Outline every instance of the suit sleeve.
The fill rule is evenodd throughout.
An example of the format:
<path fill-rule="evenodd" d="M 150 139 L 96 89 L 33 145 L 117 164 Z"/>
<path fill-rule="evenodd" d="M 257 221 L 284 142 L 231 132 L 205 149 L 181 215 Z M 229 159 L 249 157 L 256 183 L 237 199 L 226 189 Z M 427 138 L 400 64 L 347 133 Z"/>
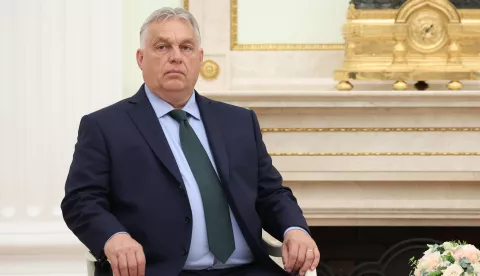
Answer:
<path fill-rule="evenodd" d="M 262 221 L 262 227 L 269 233 L 278 240 L 283 241 L 284 232 L 290 227 L 294 226 L 303 228 L 309 233 L 309 229 L 300 207 L 290 188 L 282 186 L 283 179 L 277 169 L 273 166 L 271 157 L 268 153 L 265 145 L 263 141 L 261 132 L 257 117 L 251 110 L 253 122 L 257 149 L 258 163 L 258 194 L 256 204 L 257 211 Z"/>
<path fill-rule="evenodd" d="M 91 252 L 99 260 L 106 259 L 103 250 L 106 241 L 114 234 L 120 232 L 126 232 L 126 230 L 110 211 L 109 193 L 110 189 L 110 160 L 105 140 L 96 121 L 85 115 L 80 123 L 77 142 L 75 146 L 75 150 L 65 186 L 65 196 L 61 204 L 64 219 L 68 227 Z"/>

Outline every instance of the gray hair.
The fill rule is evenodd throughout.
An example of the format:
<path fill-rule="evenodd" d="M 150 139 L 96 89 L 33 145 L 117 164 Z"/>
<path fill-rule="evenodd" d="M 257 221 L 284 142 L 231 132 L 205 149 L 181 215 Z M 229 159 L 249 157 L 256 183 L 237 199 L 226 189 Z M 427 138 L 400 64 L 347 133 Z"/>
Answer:
<path fill-rule="evenodd" d="M 185 20 L 190 23 L 190 24 L 194 30 L 196 37 L 200 46 L 201 40 L 199 26 L 196 20 L 192 14 L 188 11 L 182 8 L 178 8 L 164 7 L 153 12 L 145 21 L 142 26 L 140 30 L 140 48 L 144 49 L 145 43 L 146 34 L 149 24 L 156 22 L 161 22 L 170 19 L 180 19 Z"/>

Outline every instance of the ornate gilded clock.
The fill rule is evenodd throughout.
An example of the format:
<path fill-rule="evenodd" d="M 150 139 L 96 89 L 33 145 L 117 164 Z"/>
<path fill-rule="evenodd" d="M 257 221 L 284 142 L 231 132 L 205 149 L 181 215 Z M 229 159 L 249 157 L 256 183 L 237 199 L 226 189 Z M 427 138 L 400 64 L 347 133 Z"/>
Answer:
<path fill-rule="evenodd" d="M 444 47 L 448 41 L 447 33 L 445 24 L 446 20 L 442 14 L 435 10 L 427 9 L 422 9 L 411 15 L 409 19 L 408 30 L 408 40 L 409 46 L 420 53 L 426 54 L 433 53 Z"/>
<path fill-rule="evenodd" d="M 473 2 L 480 2 L 480 0 L 453 0 L 352 0 L 347 16 L 347 22 L 343 28 L 345 43 L 345 53 L 343 67 L 335 71 L 334 78 L 338 81 L 337 90 L 349 90 L 353 88 L 350 80 L 361 81 L 384 80 L 394 80 L 393 89 L 398 90 L 404 90 L 408 88 L 408 82 L 416 82 L 416 89 L 423 89 L 428 86 L 426 82 L 431 80 L 448 81 L 447 87 L 451 90 L 458 90 L 462 88 L 461 80 L 480 80 L 480 9 L 460 7 L 470 7 Z M 386 9 L 376 9 L 383 6 L 390 7 Z M 358 10 L 356 6 L 366 7 Z"/>

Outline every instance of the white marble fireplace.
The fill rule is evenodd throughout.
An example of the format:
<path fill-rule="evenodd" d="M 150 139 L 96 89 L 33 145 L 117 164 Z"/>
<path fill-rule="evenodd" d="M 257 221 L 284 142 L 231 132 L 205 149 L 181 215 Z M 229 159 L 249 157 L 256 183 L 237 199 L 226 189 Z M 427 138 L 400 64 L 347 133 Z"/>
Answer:
<path fill-rule="evenodd" d="M 476 91 L 450 92 L 446 91 L 410 92 L 371 91 L 335 92 L 237 92 L 224 95 L 212 93 L 212 97 L 254 109 L 258 114 L 265 141 L 275 164 L 284 177 L 285 183 L 294 190 L 311 226 L 334 225 L 413 226 L 429 225 L 442 226 L 480 226 L 480 190 L 478 183 L 480 176 L 480 124 L 478 120 L 480 113 L 480 93 Z"/>

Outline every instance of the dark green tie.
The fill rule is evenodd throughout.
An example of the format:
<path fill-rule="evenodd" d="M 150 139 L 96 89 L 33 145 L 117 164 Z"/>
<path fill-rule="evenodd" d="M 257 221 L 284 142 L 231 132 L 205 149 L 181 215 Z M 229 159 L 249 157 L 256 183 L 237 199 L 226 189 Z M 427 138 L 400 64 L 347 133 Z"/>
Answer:
<path fill-rule="evenodd" d="M 180 128 L 179 135 L 182 149 L 197 183 L 201 194 L 204 210 L 207 232 L 209 248 L 219 261 L 225 263 L 231 255 L 235 249 L 235 245 L 228 204 L 221 186 L 220 181 L 208 156 L 200 141 L 192 128 L 188 122 L 188 115 L 185 111 L 176 109 L 168 113 L 172 118 L 179 122 Z"/>

